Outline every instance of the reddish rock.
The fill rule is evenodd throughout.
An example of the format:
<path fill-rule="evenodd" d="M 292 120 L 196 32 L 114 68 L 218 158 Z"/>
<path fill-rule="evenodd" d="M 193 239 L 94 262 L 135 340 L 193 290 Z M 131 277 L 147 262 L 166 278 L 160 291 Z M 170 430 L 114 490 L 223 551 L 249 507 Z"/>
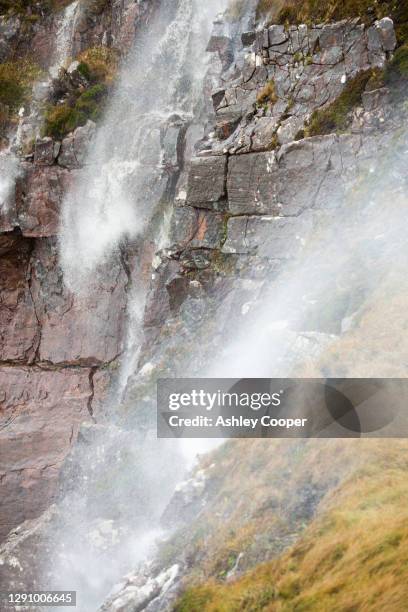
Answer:
<path fill-rule="evenodd" d="M 0 591 L 28 591 L 45 590 L 51 586 L 47 582 L 46 573 L 49 568 L 49 560 L 55 549 L 54 534 L 53 528 L 59 519 L 59 514 L 56 505 L 52 506 L 37 518 L 25 521 L 22 525 L 11 531 L 4 542 L 0 546 Z"/>
<path fill-rule="evenodd" d="M 38 165 L 45 165 L 45 166 L 53 164 L 60 151 L 61 143 L 54 141 L 51 137 L 47 137 L 39 140 L 35 143 L 34 156 L 34 163 Z"/>
<path fill-rule="evenodd" d="M 16 367 L 0 367 L 0 496 L 2 508 L 0 514 L 0 539 L 6 535 L 10 530 L 27 519 L 34 518 L 47 508 L 55 496 L 59 469 L 77 435 L 80 423 L 90 419 L 88 407 L 92 394 L 90 382 L 90 370 L 73 368 L 49 371 L 34 368 Z"/>
<path fill-rule="evenodd" d="M 107 415 L 106 412 L 106 401 L 109 395 L 114 374 L 113 369 L 100 369 L 95 372 L 92 379 L 93 389 L 93 396 L 91 409 L 93 418 L 99 423 L 105 421 Z"/>
<path fill-rule="evenodd" d="M 37 240 L 32 259 L 32 293 L 42 330 L 39 357 L 41 361 L 56 363 L 67 363 L 81 365 L 97 365 L 110 362 L 120 354 L 126 311 L 126 291 L 128 279 L 123 267 L 119 261 L 114 262 L 104 270 L 103 278 L 95 278 L 93 284 L 84 295 L 73 295 L 63 284 L 62 272 L 58 262 L 58 252 L 56 239 Z"/>
<path fill-rule="evenodd" d="M 140 17 L 141 9 L 140 5 L 133 3 L 124 10 L 121 6 L 113 10 L 114 23 L 112 25 L 112 33 L 117 42 L 117 46 L 121 49 L 124 54 L 131 50 L 135 37 L 138 22 Z"/>
<path fill-rule="evenodd" d="M 26 163 L 24 167 L 24 176 L 19 182 L 19 194 L 17 204 L 18 223 L 24 236 L 32 237 L 45 237 L 58 235 L 59 226 L 60 210 L 64 194 L 76 175 L 56 166 L 38 166 Z"/>
<path fill-rule="evenodd" d="M 27 278 L 31 245 L 30 241 L 17 236 L 0 236 L 0 361 L 14 361 L 29 362 L 33 360 L 39 343 L 39 327 Z"/>
<path fill-rule="evenodd" d="M 32 54 L 33 60 L 37 62 L 42 68 L 47 69 L 50 64 L 50 58 L 52 58 L 54 54 L 54 43 L 57 27 L 57 22 L 48 18 L 47 19 L 35 25 L 33 35 L 30 41 L 30 50 Z"/>

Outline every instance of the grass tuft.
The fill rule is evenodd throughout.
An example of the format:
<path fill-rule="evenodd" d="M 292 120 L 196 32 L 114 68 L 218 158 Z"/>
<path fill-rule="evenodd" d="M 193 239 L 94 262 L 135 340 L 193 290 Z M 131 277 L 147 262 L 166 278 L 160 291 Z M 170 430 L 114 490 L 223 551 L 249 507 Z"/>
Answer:
<path fill-rule="evenodd" d="M 277 97 L 275 83 L 272 79 L 257 93 L 257 101 L 258 105 L 262 105 L 267 104 L 274 105 L 277 101 Z"/>
<path fill-rule="evenodd" d="M 49 107 L 45 117 L 44 135 L 60 139 L 78 127 L 85 125 L 88 119 L 97 122 L 102 117 L 110 90 L 118 71 L 119 55 L 115 50 L 105 47 L 92 47 L 81 53 L 78 58 L 79 64 L 77 70 L 88 85 L 86 89 L 80 88 L 70 94 L 69 99 L 60 104 Z"/>
<path fill-rule="evenodd" d="M 400 44 L 408 40 L 408 0 L 382 0 L 375 2 L 369 0 L 259 0 L 257 7 L 257 16 L 259 20 L 283 24 L 295 24 L 304 23 L 309 24 L 324 23 L 359 17 L 364 23 L 372 23 L 373 19 L 380 19 L 386 16 L 390 16 L 394 19 Z"/>
<path fill-rule="evenodd" d="M 342 612 L 346 610 L 368 610 L 375 612 L 391 609 L 395 612 L 405 612 L 408 599 L 408 508 L 403 502 L 408 494 L 407 463 L 401 460 L 407 453 L 406 441 L 396 442 L 391 446 L 385 441 L 379 442 L 370 440 L 358 450 L 369 453 L 367 467 L 353 471 L 338 488 L 329 493 L 321 504 L 319 513 L 293 547 L 279 557 L 262 564 L 231 582 L 209 580 L 203 584 L 189 587 L 176 605 L 175 612 L 252 612 L 260 611 L 275 612 L 281 611 Z"/>
<path fill-rule="evenodd" d="M 350 123 L 350 114 L 352 110 L 362 102 L 362 95 L 371 79 L 375 78 L 375 71 L 369 70 L 360 73 L 353 79 L 348 82 L 343 91 L 336 100 L 326 107 L 316 111 L 313 113 L 306 131 L 306 136 L 315 136 L 329 134 L 335 132 L 344 132 Z"/>

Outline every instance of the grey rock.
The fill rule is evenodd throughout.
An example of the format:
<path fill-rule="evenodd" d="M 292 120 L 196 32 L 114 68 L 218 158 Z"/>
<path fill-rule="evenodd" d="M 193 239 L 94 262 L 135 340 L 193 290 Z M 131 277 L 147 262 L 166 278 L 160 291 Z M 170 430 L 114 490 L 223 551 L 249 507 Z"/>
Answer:
<path fill-rule="evenodd" d="M 377 22 L 375 24 L 378 31 L 383 50 L 387 52 L 391 52 L 394 51 L 397 45 L 397 41 L 393 21 L 389 17 L 385 17 Z"/>
<path fill-rule="evenodd" d="M 5 62 L 9 57 L 12 53 L 12 49 L 10 45 L 2 38 L 0 36 L 0 60 L 1 62 Z"/>
<path fill-rule="evenodd" d="M 316 206 L 324 208 L 326 201 L 323 187 L 327 181 L 333 189 L 333 180 L 340 180 L 341 172 L 339 164 L 333 165 L 337 139 L 333 136 L 306 139 L 284 145 L 278 152 L 255 153 L 243 156 L 230 156 L 228 178 L 229 211 L 233 214 L 271 214 L 283 216 L 297 215 L 304 209 Z"/>
<path fill-rule="evenodd" d="M 17 36 L 20 30 L 21 24 L 20 20 L 16 17 L 12 17 L 0 16 L 0 36 L 6 40 L 6 41 L 10 41 Z"/>
<path fill-rule="evenodd" d="M 385 106 L 389 101 L 390 96 L 389 91 L 387 88 L 382 88 L 377 90 L 368 92 L 364 92 L 362 95 L 362 99 L 364 110 L 370 112 L 378 109 Z"/>
<path fill-rule="evenodd" d="M 282 122 L 277 132 L 278 139 L 280 144 L 286 144 L 295 140 L 295 136 L 304 125 L 304 117 L 297 117 L 293 116 Z"/>
<path fill-rule="evenodd" d="M 61 147 L 61 143 L 55 141 L 51 138 L 47 137 L 40 140 L 37 140 L 35 144 L 34 159 L 34 163 L 38 165 L 52 165 L 55 161 L 58 156 Z"/>
<path fill-rule="evenodd" d="M 289 218 L 262 216 L 264 217 L 245 217 L 231 218 L 228 222 L 228 238 L 222 250 L 226 253 L 236 253 L 251 254 L 272 259 L 283 260 L 294 258 L 299 255 L 308 238 L 313 227 L 313 217 L 308 212 L 298 217 Z"/>
<path fill-rule="evenodd" d="M 248 129 L 248 143 L 250 150 L 254 152 L 261 151 L 266 151 L 270 149 L 273 142 L 276 131 L 279 125 L 279 121 L 277 117 L 259 117 L 253 127 Z"/>
<path fill-rule="evenodd" d="M 246 31 L 248 32 L 243 32 L 241 36 L 241 40 L 244 47 L 247 47 L 253 44 L 255 40 L 256 36 L 256 35 L 255 31 Z"/>
<path fill-rule="evenodd" d="M 201 205 L 206 208 L 213 208 L 213 203 L 218 202 L 225 197 L 227 162 L 226 156 L 213 156 L 215 157 L 199 158 L 192 160 L 189 175 L 187 189 L 187 204 Z"/>
<path fill-rule="evenodd" d="M 335 47 L 342 47 L 343 43 L 344 22 L 339 22 L 337 23 L 324 25 L 319 35 L 319 43 L 322 50 L 329 49 Z"/>
<path fill-rule="evenodd" d="M 229 211 L 233 214 L 270 214 L 274 212 L 278 215 L 279 209 L 276 196 L 277 188 L 276 182 L 277 166 L 275 153 L 272 151 L 263 153 L 256 153 L 248 155 L 232 156 L 229 161 L 228 180 Z"/>
<path fill-rule="evenodd" d="M 205 210 L 201 210 L 198 212 L 197 223 L 197 228 L 194 237 L 189 244 L 191 247 L 209 249 L 219 249 L 225 237 L 225 228 L 224 215 Z"/>
<path fill-rule="evenodd" d="M 119 590 L 111 596 L 106 601 L 99 610 L 99 612 L 142 612 L 148 610 L 169 610 L 166 604 L 166 600 L 169 593 L 174 586 L 179 576 L 180 571 L 180 567 L 176 564 L 167 569 L 156 573 L 152 567 L 147 564 L 145 568 L 141 568 L 137 573 L 127 576 L 124 584 L 119 585 Z"/>
<path fill-rule="evenodd" d="M 186 206 L 182 207 L 175 207 L 174 209 L 171 223 L 169 240 L 171 245 L 180 245 L 185 247 L 192 240 L 197 229 L 197 211 L 191 207 Z"/>
<path fill-rule="evenodd" d="M 62 141 L 60 155 L 59 153 L 58 161 L 59 165 L 69 169 L 81 168 L 85 162 L 87 151 L 95 134 L 96 128 L 96 124 L 89 119 L 84 127 L 79 127 Z"/>
<path fill-rule="evenodd" d="M 273 46 L 280 45 L 284 43 L 288 40 L 288 33 L 283 25 L 274 25 L 268 28 L 268 34 L 269 46 Z"/>

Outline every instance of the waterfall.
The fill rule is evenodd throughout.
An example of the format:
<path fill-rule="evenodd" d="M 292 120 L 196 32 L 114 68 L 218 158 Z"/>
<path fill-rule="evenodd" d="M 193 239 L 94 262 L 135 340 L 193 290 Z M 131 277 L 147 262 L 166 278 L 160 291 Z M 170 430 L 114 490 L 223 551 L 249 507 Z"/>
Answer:
<path fill-rule="evenodd" d="M 75 27 L 75 22 L 78 5 L 78 0 L 76 0 L 68 5 L 60 15 L 56 37 L 55 48 L 51 66 L 49 72 L 52 78 L 57 78 L 60 69 L 70 57 L 72 52 L 72 45 Z"/>
<path fill-rule="evenodd" d="M 63 208 L 61 234 L 61 260 L 66 284 L 74 291 L 106 263 L 124 238 L 135 238 L 142 235 L 160 202 L 166 199 L 169 176 L 178 160 L 166 160 L 160 137 L 171 119 L 184 123 L 192 120 L 200 105 L 201 92 L 200 87 L 205 70 L 205 42 L 208 37 L 211 18 L 220 7 L 220 2 L 201 3 L 197 0 L 181 0 L 177 2 L 168 0 L 163 3 L 146 30 L 139 33 L 133 51 L 124 63 L 120 80 L 108 111 L 87 159 L 87 165 L 76 185 L 66 197 Z"/>
<path fill-rule="evenodd" d="M 164 0 L 144 32 L 138 33 L 133 51 L 123 64 L 121 74 L 109 108 L 88 154 L 85 167 L 63 203 L 60 244 L 60 259 L 66 284 L 73 292 L 84 292 L 95 275 L 101 274 L 121 247 L 125 239 L 142 240 L 144 235 L 159 248 L 165 244 L 169 222 L 168 212 L 182 166 L 179 149 L 180 136 L 192 125 L 206 122 L 203 83 L 207 68 L 206 49 L 213 19 L 225 3 L 214 0 L 204 4 L 199 0 Z M 110 424 L 84 427 L 80 436 L 85 442 L 74 450 L 62 476 L 64 497 L 54 531 L 55 551 L 44 573 L 44 581 L 56 587 L 78 589 L 78 611 L 85 612 L 96 610 L 115 583 L 128 571 L 148 559 L 159 533 L 159 519 L 178 482 L 183 476 L 188 466 L 179 444 L 171 440 L 156 440 L 154 432 L 125 431 Z M 135 367 L 146 291 L 137 269 L 132 278 L 134 286 L 129 305 L 128 351 L 122 366 L 122 388 Z M 109 408 L 114 420 L 115 406 L 113 401 Z"/>
<path fill-rule="evenodd" d="M 33 88 L 33 96 L 30 106 L 30 112 L 26 116 L 26 109 L 22 108 L 19 113 L 20 117 L 15 133 L 10 135 L 10 143 L 7 149 L 0 153 L 0 205 L 6 210 L 8 198 L 12 195 L 16 180 L 20 172 L 20 161 L 16 154 L 23 148 L 24 144 L 40 136 L 43 119 L 42 107 L 50 88 L 52 79 L 56 77 L 60 68 L 64 65 L 71 55 L 76 13 L 79 0 L 75 0 L 64 9 L 58 17 L 58 23 L 55 47 L 46 79 L 35 84 Z"/>
<path fill-rule="evenodd" d="M 10 202 L 10 197 L 12 199 L 15 182 L 19 174 L 19 159 L 8 150 L 0 152 L 0 210 L 6 215 L 8 211 Z"/>

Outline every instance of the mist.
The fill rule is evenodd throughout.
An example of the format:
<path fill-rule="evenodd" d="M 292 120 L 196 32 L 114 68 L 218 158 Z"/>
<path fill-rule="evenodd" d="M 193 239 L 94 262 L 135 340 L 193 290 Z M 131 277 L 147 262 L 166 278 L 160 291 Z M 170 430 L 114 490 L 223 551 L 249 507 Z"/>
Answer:
<path fill-rule="evenodd" d="M 357 193 L 350 191 L 326 211 L 316 211 L 304 235 L 297 237 L 301 247 L 298 257 L 287 261 L 278 279 L 272 276 L 258 285 L 253 299 L 232 316 L 223 333 L 222 348 L 205 369 L 204 376 L 241 378 L 290 376 L 295 374 L 345 376 L 344 360 L 332 358 L 335 345 L 345 341 L 349 366 L 356 372 L 368 366 L 360 341 L 347 345 L 347 339 L 367 335 L 365 316 L 387 295 L 396 296 L 404 292 L 407 257 L 406 183 L 407 139 L 404 133 L 390 151 L 379 151 L 377 161 L 361 172 L 364 177 Z M 206 67 L 203 58 L 212 19 L 220 9 L 219 1 L 203 5 L 185 0 L 165 3 L 145 33 L 141 33 L 132 55 L 123 62 L 121 77 L 109 110 L 90 150 L 85 169 L 64 201 L 59 252 L 66 285 L 74 292 L 82 292 L 120 248 L 123 241 L 145 237 L 158 206 L 163 211 L 171 192 L 165 167 L 162 135 L 174 115 L 190 123 L 202 112 L 200 99 Z M 112 424 L 82 427 L 79 444 L 69 461 L 63 478 L 61 507 L 55 529 L 56 548 L 46 574 L 54 589 L 68 584 L 81 593 L 78 609 L 82 611 L 96 610 L 122 575 L 153 557 L 157 540 L 167 536 L 160 528 L 160 518 L 178 481 L 183 478 L 199 452 L 206 452 L 219 443 L 211 441 L 159 441 L 153 431 L 125 431 Z M 146 289 L 137 273 L 138 281 L 130 301 L 126 354 L 122 364 L 120 392 L 109 408 L 112 414 L 137 364 Z M 167 219 L 155 231 L 153 238 L 158 249 L 166 245 Z M 387 335 L 389 322 L 381 318 L 379 314 L 383 335 Z M 392 321 L 401 334 L 406 321 Z M 385 375 L 372 363 L 371 375 Z M 195 354 L 187 356 L 194 363 Z"/>

